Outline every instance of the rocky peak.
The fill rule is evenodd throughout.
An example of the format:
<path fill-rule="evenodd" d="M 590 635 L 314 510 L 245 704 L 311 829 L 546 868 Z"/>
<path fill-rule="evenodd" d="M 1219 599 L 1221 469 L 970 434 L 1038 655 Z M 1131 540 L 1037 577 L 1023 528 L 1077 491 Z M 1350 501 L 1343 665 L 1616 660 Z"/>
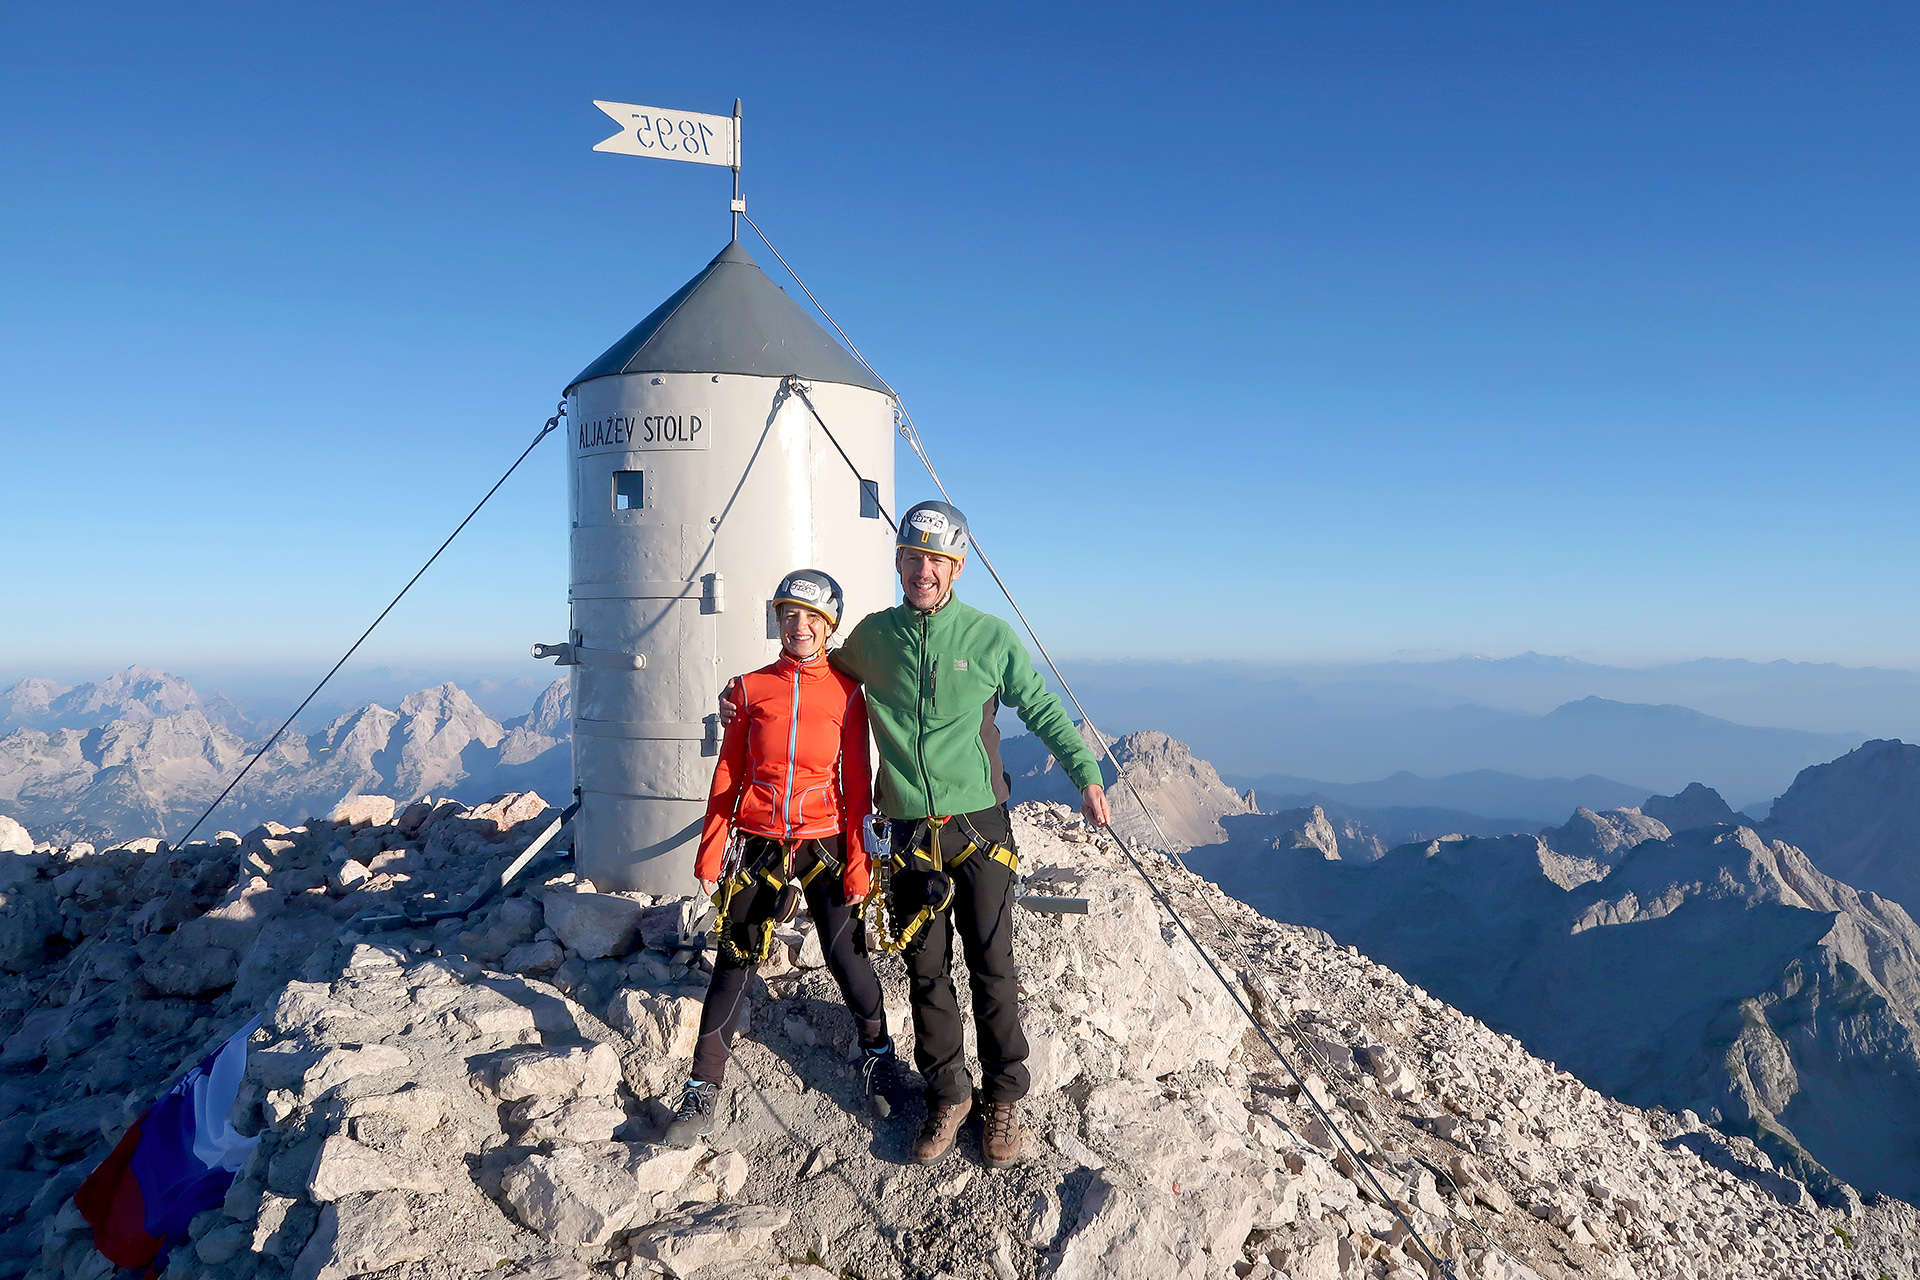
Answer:
<path fill-rule="evenodd" d="M 1638 913 L 1621 919 L 1652 919 L 1688 901 L 1732 900 L 1747 906 L 1776 903 L 1818 913 L 1843 910 L 1843 899 L 1857 905 L 1859 894 L 1821 873 L 1801 850 L 1779 841 L 1767 842 L 1751 826 L 1695 828 L 1635 851 L 1614 868 L 1604 887 L 1607 894 L 1638 903 Z"/>
<path fill-rule="evenodd" d="M 1235 818 L 1231 826 L 1231 839 L 1240 842 L 1262 842 L 1275 851 L 1306 850 L 1323 859 L 1338 860 L 1342 857 L 1340 836 L 1323 807 L 1316 804 L 1307 807 L 1267 813 L 1251 813 Z"/>
<path fill-rule="evenodd" d="M 1142 731 L 1109 738 L 1083 722 L 1078 727 L 1082 737 L 1100 760 L 1113 810 L 1113 825 L 1130 838 L 1161 844 L 1155 823 L 1149 820 L 1129 788 L 1138 787 L 1145 795 L 1159 827 L 1176 850 L 1226 840 L 1220 818 L 1250 812 L 1250 801 L 1222 781 L 1211 763 L 1195 757 L 1187 744 L 1158 731 Z M 1003 740 L 1003 760 L 1013 779 L 1013 799 L 1079 804 L 1078 792 L 1043 745 L 1030 734 Z M 1118 782 L 1101 749 L 1109 747 L 1126 782 Z"/>
<path fill-rule="evenodd" d="M 0 697 L 0 733 L 22 727 L 42 729 L 98 727 L 112 721 L 141 723 L 206 708 L 190 683 L 166 672 L 134 665 L 102 682 L 89 682 L 70 688 L 42 679 L 22 680 Z"/>
<path fill-rule="evenodd" d="M 1557 854 L 1609 866 L 1617 860 L 1616 856 L 1647 840 L 1664 840 L 1671 834 L 1668 826 L 1638 809 L 1622 808 L 1598 812 L 1580 806 L 1566 824 L 1541 832 L 1541 837 Z"/>
<path fill-rule="evenodd" d="M 1774 803 L 1766 826 L 1769 832 L 1805 850 L 1824 871 L 1849 884 L 1896 899 L 1912 909 L 1920 909 L 1920 860 L 1912 853 L 1920 844 L 1920 747 L 1895 740 L 1873 740 L 1831 762 L 1806 768 Z"/>
<path fill-rule="evenodd" d="M 1736 823 L 1745 820 L 1728 806 L 1717 791 L 1696 781 L 1690 784 L 1675 796 L 1650 796 L 1641 807 L 1641 812 L 1663 824 L 1671 831 L 1677 832 L 1705 826 Z"/>
<path fill-rule="evenodd" d="M 70 688 L 49 679 L 35 677 L 21 680 L 0 694 L 0 733 L 19 727 L 41 727 L 48 723 L 53 702 Z"/>
<path fill-rule="evenodd" d="M 572 708 L 570 676 L 562 675 L 541 692 L 523 726 L 529 730 L 553 739 L 561 739 L 570 736 Z"/>
<path fill-rule="evenodd" d="M 410 694 L 400 703 L 398 761 L 389 781 L 391 789 L 410 800 L 436 789 L 442 790 L 468 773 L 463 756 L 474 744 L 486 749 L 498 746 L 506 730 L 478 707 L 465 692 L 450 682 L 439 686 Z"/>
<path fill-rule="evenodd" d="M 532 761 L 571 738 L 571 678 L 564 675 L 545 688 L 526 717 L 506 722 L 506 736 L 501 740 L 499 763 L 504 766 L 518 766 Z"/>
<path fill-rule="evenodd" d="M 1340 856 L 1338 837 L 1322 806 L 1314 805 L 1307 809 L 1274 815 L 1283 821 L 1293 818 L 1298 818 L 1298 828 L 1275 839 L 1274 848 L 1309 848 L 1315 850 L 1325 859 L 1338 860 Z"/>

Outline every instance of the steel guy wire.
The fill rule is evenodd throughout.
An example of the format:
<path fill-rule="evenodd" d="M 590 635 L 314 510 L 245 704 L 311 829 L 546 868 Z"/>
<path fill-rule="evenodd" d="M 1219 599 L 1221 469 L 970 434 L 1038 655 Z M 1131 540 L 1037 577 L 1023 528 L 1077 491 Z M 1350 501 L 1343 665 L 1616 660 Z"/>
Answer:
<path fill-rule="evenodd" d="M 783 387 L 792 391 L 802 401 L 847 465 L 861 487 L 872 486 L 877 510 L 890 529 L 897 533 L 899 525 L 878 501 L 878 483 L 865 478 L 834 434 L 811 400 L 804 385 L 795 377 L 789 375 L 783 382 Z"/>
<path fill-rule="evenodd" d="M 564 398 L 535 437 L 473 508 L 303 700 L 178 841 L 170 842 L 173 848 L 183 848 L 198 830 L 280 738 L 344 664 L 471 521 L 539 443 L 556 428 L 566 411 Z M 104 934 L 83 940 L 68 956 L 66 964 L 51 982 L 43 984 L 30 1009 L 36 1008 L 51 995 L 79 961 Z"/>
<path fill-rule="evenodd" d="M 1122 771 L 1107 742 L 1105 735 L 1099 732 L 1062 675 L 1043 642 L 993 565 L 976 536 L 971 541 L 982 563 L 1008 600 L 1034 644 L 1099 744 L 1103 754 L 1115 771 L 1116 779 L 1126 784 L 1162 841 L 1163 852 L 1184 870 L 1186 864 L 1172 848 L 1172 844 L 1132 780 Z M 952 498 L 925 449 L 910 413 L 899 395 L 875 369 L 753 220 L 743 214 L 752 228 L 861 363 L 888 390 L 904 422 L 900 431 L 945 499 L 951 504 Z"/>
<path fill-rule="evenodd" d="M 1451 1260 L 1442 1260 L 1426 1242 L 1398 1201 L 1387 1193 L 1377 1177 L 1372 1164 L 1356 1151 L 1338 1124 L 1308 1086 L 1307 1082 L 1219 968 L 1214 958 L 1194 934 L 1176 908 L 1128 847 L 1124 837 L 1108 827 L 1117 845 L 1253 1027 L 1274 1057 L 1287 1070 L 1330 1134 L 1345 1152 L 1356 1171 L 1363 1172 L 1382 1204 L 1392 1212 L 1442 1275 L 1451 1277 L 1454 1273 Z"/>
<path fill-rule="evenodd" d="M 502 486 L 537 445 L 553 431 L 567 411 L 564 398 L 555 411 L 529 444 L 377 616 L 218 796 L 173 846 L 183 847 L 234 789 L 273 746 L 326 685 Z"/>
<path fill-rule="evenodd" d="M 1241 998 L 1239 993 L 1220 970 L 1213 957 L 1199 941 L 1167 897 L 1124 843 L 1124 839 L 1109 825 L 1107 829 L 1120 845 L 1123 853 L 1205 962 L 1275 1057 L 1295 1080 L 1332 1135 L 1346 1152 L 1357 1170 L 1364 1170 L 1367 1178 L 1385 1206 L 1390 1208 L 1438 1271 L 1449 1277 L 1455 1273 L 1451 1260 L 1443 1261 L 1432 1249 L 1396 1201 L 1385 1193 L 1369 1162 L 1360 1157 L 1337 1124 L 1322 1106 L 1292 1063 L 1280 1049 L 1261 1021 Z M 1183 871 L 1187 869 L 1185 863 L 1172 848 L 1172 844 L 1140 789 L 1120 767 L 1105 737 L 1094 725 L 1005 582 L 975 538 L 974 544 L 983 564 L 1014 610 L 1034 644 L 1101 747 L 1102 752 L 1115 771 L 1116 779 L 1125 783 L 1163 843 L 1162 853 Z M 758 226 L 749 218 L 749 224 L 793 278 L 816 308 L 842 338 L 856 357 L 889 391 L 904 422 L 901 432 L 945 499 L 951 503 L 952 498 L 926 450 L 914 422 L 898 394 L 873 367 Z M 1241 953 L 1246 974 L 1260 987 L 1262 995 L 1270 1006 L 1276 1009 L 1283 1008 L 1267 987 L 1256 965 L 1246 958 L 1243 949 Z M 1208 905 L 1224 939 L 1233 935 L 1216 908 L 1209 900 Z M 1362 1123 L 1361 1127 L 1375 1153 L 1384 1163 L 1389 1163 L 1369 1130 Z M 1303 1050 L 1312 1051 L 1296 1024 L 1289 1027 Z M 1330 1081 L 1336 1077 L 1321 1061 L 1322 1073 Z"/>

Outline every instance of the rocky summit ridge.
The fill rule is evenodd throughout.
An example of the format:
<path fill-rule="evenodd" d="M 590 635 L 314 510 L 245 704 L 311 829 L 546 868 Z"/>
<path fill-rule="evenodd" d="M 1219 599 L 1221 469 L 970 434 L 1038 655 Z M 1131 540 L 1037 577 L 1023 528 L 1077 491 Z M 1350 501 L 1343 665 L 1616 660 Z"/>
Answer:
<path fill-rule="evenodd" d="M 705 973 L 692 900 L 599 891 L 553 864 L 475 919 L 382 934 L 364 920 L 408 892 L 451 898 L 496 873 L 551 815 L 539 798 L 521 793 L 473 808 L 363 798 L 325 819 L 170 849 L 150 840 L 108 849 L 44 844 L 6 854 L 0 1057 L 0 1276 L 103 1280 L 109 1275 L 70 1192 L 175 1074 L 260 1014 L 232 1122 L 258 1141 L 221 1206 L 199 1214 L 164 1275 L 232 1280 L 690 1278 L 1054 1280 L 1410 1280 L 1427 1272 L 1406 1224 L 1469 1280 L 1588 1277 L 1920 1277 L 1915 1211 L 1882 1197 L 1828 1209 L 1754 1147 L 1679 1115 L 1616 1103 L 1323 932 L 1268 920 L 1199 877 L 1145 854 L 1151 889 L 1112 842 L 1057 804 L 1019 805 L 1015 833 L 1036 888 L 1089 900 L 1086 916 L 1019 915 L 1016 936 L 1034 1073 L 1024 1162 L 1002 1173 L 981 1169 L 975 1129 L 942 1165 L 905 1163 L 919 1104 L 881 1122 L 858 1108 L 851 1024 L 805 923 L 786 931 L 753 987 L 714 1142 L 681 1152 L 657 1145 L 668 1097 L 687 1069 Z M 878 963 L 902 1051 L 911 1050 L 902 966 Z M 1250 1032 L 1235 1000 L 1255 1008 L 1306 1076 L 1298 1082 Z M 1158 894 L 1197 929 L 1204 955 L 1173 925 Z"/>

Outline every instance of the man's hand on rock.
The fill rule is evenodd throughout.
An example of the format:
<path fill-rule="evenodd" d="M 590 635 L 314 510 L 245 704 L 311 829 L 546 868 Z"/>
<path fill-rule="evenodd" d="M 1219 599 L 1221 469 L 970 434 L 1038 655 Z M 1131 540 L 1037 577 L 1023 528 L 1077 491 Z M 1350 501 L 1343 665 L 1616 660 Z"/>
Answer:
<path fill-rule="evenodd" d="M 1092 825 L 1099 828 L 1104 828 L 1110 825 L 1110 806 L 1103 786 L 1099 784 L 1092 784 L 1082 789 L 1083 802 L 1081 809 L 1084 818 Z"/>

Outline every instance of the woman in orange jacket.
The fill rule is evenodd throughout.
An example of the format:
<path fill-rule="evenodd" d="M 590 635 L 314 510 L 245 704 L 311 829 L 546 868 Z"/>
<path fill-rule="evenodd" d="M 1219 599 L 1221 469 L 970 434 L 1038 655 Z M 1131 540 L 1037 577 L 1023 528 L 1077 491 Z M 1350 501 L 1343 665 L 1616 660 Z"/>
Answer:
<path fill-rule="evenodd" d="M 886 1115 L 898 1085 L 896 1059 L 858 911 L 869 887 L 869 860 L 861 835 L 862 821 L 872 809 L 867 710 L 859 684 L 830 667 L 824 646 L 844 612 L 843 593 L 831 576 L 809 568 L 788 574 L 773 597 L 783 652 L 774 663 L 737 679 L 729 691 L 737 712 L 727 725 L 712 785 L 694 874 L 724 912 L 716 927 L 717 952 L 689 1080 L 665 1142 L 684 1147 L 713 1133 L 717 1098 L 748 978 L 769 950 L 776 925 L 790 919 L 803 893 L 821 939 L 826 961 L 855 1019 L 869 1106 Z"/>

